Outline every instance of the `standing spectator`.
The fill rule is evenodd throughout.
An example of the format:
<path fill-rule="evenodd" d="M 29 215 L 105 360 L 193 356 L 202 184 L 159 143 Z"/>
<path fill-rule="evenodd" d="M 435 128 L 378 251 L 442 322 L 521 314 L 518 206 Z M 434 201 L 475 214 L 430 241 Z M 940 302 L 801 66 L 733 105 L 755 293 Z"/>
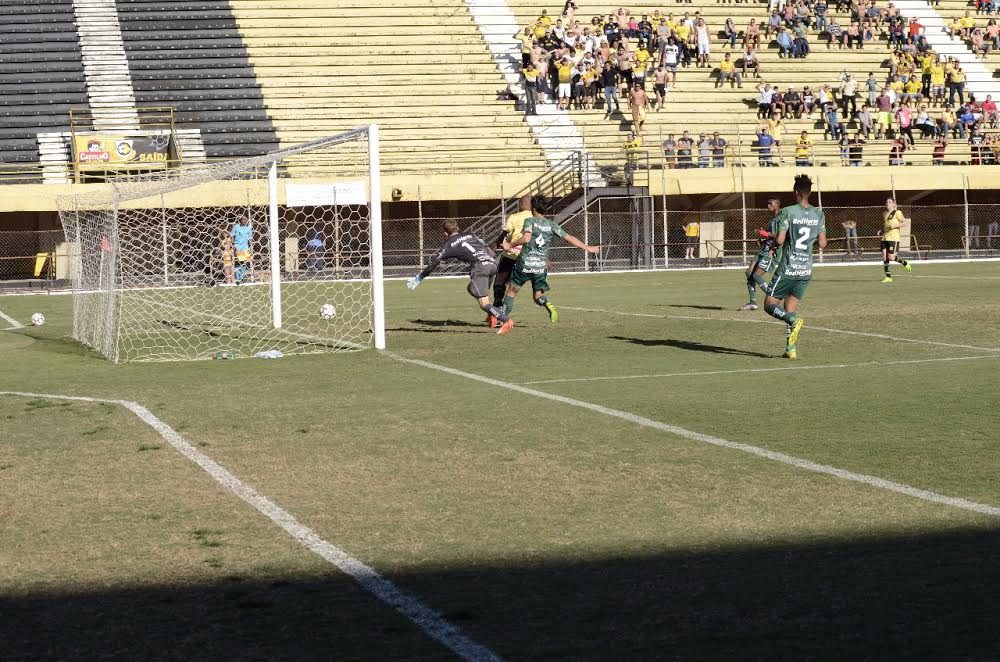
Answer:
<path fill-rule="evenodd" d="M 632 66 L 633 76 L 634 83 L 638 83 L 645 92 L 645 83 L 646 73 L 650 56 L 644 45 L 640 41 L 640 46 L 634 54 Z"/>
<path fill-rule="evenodd" d="M 993 248 L 993 240 L 996 239 L 1000 240 L 1000 222 L 992 221 L 988 224 L 987 231 L 987 248 L 991 251 Z"/>
<path fill-rule="evenodd" d="M 946 77 L 944 64 L 936 61 L 931 67 L 931 95 L 933 103 L 940 107 L 945 103 L 945 89 Z"/>
<path fill-rule="evenodd" d="M 718 79 L 716 84 L 716 88 L 720 87 L 727 81 L 731 82 L 731 87 L 735 85 L 742 89 L 742 78 L 739 72 L 735 71 L 735 64 L 732 60 L 731 53 L 726 53 L 723 60 L 720 62 L 719 69 Z"/>
<path fill-rule="evenodd" d="M 662 61 L 669 75 L 669 82 L 672 89 L 676 89 L 677 85 L 676 79 L 679 60 L 679 49 L 674 38 L 670 37 L 663 51 Z"/>
<path fill-rule="evenodd" d="M 677 148 L 679 164 L 679 169 L 688 169 L 693 167 L 692 154 L 692 150 L 694 146 L 694 142 L 689 136 L 688 131 L 684 131 L 681 137 L 677 142 Z"/>
<path fill-rule="evenodd" d="M 727 141 L 720 136 L 719 132 L 714 132 L 712 140 L 710 142 L 712 147 L 713 159 L 713 167 L 725 167 L 725 152 L 727 145 Z"/>
<path fill-rule="evenodd" d="M 757 129 L 757 133 L 759 145 L 758 152 L 759 165 L 762 167 L 768 167 L 773 166 L 772 147 L 773 149 L 774 141 L 767 128 L 766 124 L 763 125 Z"/>
<path fill-rule="evenodd" d="M 656 42 L 660 64 L 664 63 L 665 50 L 670 41 L 672 33 L 672 28 L 667 22 L 667 18 L 660 18 L 656 27 Z"/>
<path fill-rule="evenodd" d="M 629 101 L 633 123 L 633 130 L 637 136 L 641 137 L 647 110 L 650 108 L 650 102 L 648 97 L 643 90 L 640 83 L 635 82 L 629 95 Z"/>
<path fill-rule="evenodd" d="M 566 54 L 556 68 L 558 77 L 558 96 L 560 109 L 564 110 L 568 110 L 570 105 L 572 94 L 572 83 L 574 67 L 570 56 Z"/>
<path fill-rule="evenodd" d="M 606 62 L 603 67 L 601 73 L 601 81 L 604 88 L 605 108 L 605 119 L 611 116 L 612 112 L 611 104 L 614 103 L 614 108 L 615 112 L 620 112 L 619 98 L 617 88 L 616 71 L 610 62 Z"/>
<path fill-rule="evenodd" d="M 653 72 L 653 85 L 656 102 L 656 111 L 659 112 L 663 108 L 668 90 L 667 85 L 670 74 L 666 70 L 662 64 Z"/>
<path fill-rule="evenodd" d="M 944 165 L 945 152 L 948 144 L 948 139 L 946 133 L 939 133 L 935 138 L 933 142 L 932 157 L 932 165 Z"/>
<path fill-rule="evenodd" d="M 798 167 L 805 167 L 812 166 L 813 147 L 813 143 L 809 137 L 807 131 L 803 130 L 800 135 L 796 140 L 795 155 L 795 165 Z"/>
<path fill-rule="evenodd" d="M 626 186 L 632 186 L 634 179 L 634 173 L 638 166 L 642 145 L 642 140 L 632 132 L 629 132 L 626 140 L 623 145 L 625 160 L 624 170 Z"/>
<path fill-rule="evenodd" d="M 521 43 L 522 67 L 528 67 L 531 63 L 531 58 L 532 46 L 535 39 L 533 31 L 531 27 L 526 27 L 522 32 L 518 32 L 513 35 L 514 39 Z"/>
<path fill-rule="evenodd" d="M 858 115 L 858 131 L 867 139 L 871 134 L 873 130 L 873 126 L 874 122 L 869 104 L 865 103 Z"/>
<path fill-rule="evenodd" d="M 711 163 L 712 150 L 713 146 L 710 140 L 706 136 L 703 132 L 699 137 L 697 145 L 699 155 L 698 166 L 700 168 L 706 168 L 710 167 Z"/>
<path fill-rule="evenodd" d="M 888 93 L 888 88 L 884 87 L 880 95 L 876 101 L 876 107 L 877 111 L 876 118 L 876 128 L 875 133 L 876 139 L 880 139 L 884 136 L 888 137 L 888 132 L 892 126 L 892 103 Z"/>
<path fill-rule="evenodd" d="M 699 244 L 699 238 L 700 230 L 699 223 L 695 220 L 691 220 L 684 226 L 684 230 L 686 241 L 686 248 L 685 259 L 695 259 Z"/>
<path fill-rule="evenodd" d="M 910 146 L 914 146 L 915 142 L 912 130 L 912 112 L 907 104 L 899 104 L 895 112 L 895 116 L 898 123 L 899 130 L 897 135 L 906 137 L 909 141 Z"/>
<path fill-rule="evenodd" d="M 774 140 L 774 144 L 777 149 L 777 154 L 780 162 L 784 163 L 782 144 L 785 132 L 785 127 L 779 115 L 773 113 L 771 117 L 768 121 L 768 131 Z"/>
<path fill-rule="evenodd" d="M 529 63 L 526 67 L 522 68 L 522 75 L 524 79 L 525 99 L 525 111 L 527 115 L 537 115 L 536 106 L 538 98 L 537 80 L 539 75 L 538 71 L 533 64 Z"/>
<path fill-rule="evenodd" d="M 854 134 L 848 144 L 850 166 L 859 167 L 863 166 L 863 150 L 866 142 L 860 130 Z M 857 236 L 855 230 L 855 244 L 857 241 Z"/>
<path fill-rule="evenodd" d="M 845 245 L 847 254 L 861 255 L 860 254 L 857 231 L 857 224 L 856 220 L 852 219 L 841 223 L 845 236 Z M 853 251 L 852 248 L 852 242 L 853 244 Z"/>
<path fill-rule="evenodd" d="M 742 74 L 745 78 L 749 69 L 753 70 L 756 78 L 760 79 L 760 70 L 759 59 L 753 46 L 749 45 L 745 50 L 742 61 Z"/>
<path fill-rule="evenodd" d="M 857 82 L 849 72 L 844 75 L 846 79 L 843 83 L 840 89 L 840 94 L 843 107 L 843 111 L 844 119 L 850 121 L 857 113 L 857 107 L 856 102 L 858 86 Z"/>
<path fill-rule="evenodd" d="M 878 83 L 873 72 L 869 72 L 867 81 L 866 81 L 868 105 L 875 106 L 876 100 L 878 96 Z"/>
<path fill-rule="evenodd" d="M 252 271 L 252 247 L 253 229 L 250 221 L 249 214 L 243 214 L 235 223 L 230 233 L 235 251 L 235 282 L 240 285 L 245 278 L 248 271 Z"/>
<path fill-rule="evenodd" d="M 961 67 L 955 64 L 950 74 L 949 97 L 948 103 L 954 104 L 954 98 L 957 93 L 960 105 L 965 103 L 964 89 L 965 87 L 965 74 Z"/>
<path fill-rule="evenodd" d="M 709 59 L 710 51 L 710 38 L 709 27 L 705 24 L 704 19 L 700 18 L 696 21 L 695 30 L 695 36 L 696 42 L 698 67 L 710 67 Z"/>
<path fill-rule="evenodd" d="M 831 103 L 827 105 L 824 118 L 828 134 L 832 140 L 839 140 L 844 130 L 837 113 L 837 109 L 836 105 Z"/>
<path fill-rule="evenodd" d="M 677 148 L 678 144 L 674 137 L 674 133 L 669 133 L 667 137 L 661 144 L 664 154 L 664 158 L 665 164 L 668 169 L 677 169 Z"/>

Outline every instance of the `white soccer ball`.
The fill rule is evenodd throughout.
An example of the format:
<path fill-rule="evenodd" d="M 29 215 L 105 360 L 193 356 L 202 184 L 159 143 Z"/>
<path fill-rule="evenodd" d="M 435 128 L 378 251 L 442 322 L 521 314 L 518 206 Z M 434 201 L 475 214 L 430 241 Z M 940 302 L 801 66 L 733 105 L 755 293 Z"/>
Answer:
<path fill-rule="evenodd" d="M 333 319 L 336 315 L 336 309 L 333 305 L 329 304 L 323 304 L 320 309 L 320 315 L 324 320 L 329 320 Z"/>
<path fill-rule="evenodd" d="M 39 313 L 34 313 L 31 317 L 31 324 L 34 326 L 42 326 L 45 322 L 45 318 L 43 314 Z"/>

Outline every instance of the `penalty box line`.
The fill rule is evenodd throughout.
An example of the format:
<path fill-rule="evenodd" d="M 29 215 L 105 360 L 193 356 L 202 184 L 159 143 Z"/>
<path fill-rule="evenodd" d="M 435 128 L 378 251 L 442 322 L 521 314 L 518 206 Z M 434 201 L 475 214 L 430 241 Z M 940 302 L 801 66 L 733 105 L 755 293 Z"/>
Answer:
<path fill-rule="evenodd" d="M 535 389 L 419 359 L 409 358 L 382 350 L 382 355 L 400 362 L 419 366 L 440 372 L 571 406 L 705 444 L 734 450 L 808 471 L 823 474 L 929 502 L 1000 518 L 1000 507 L 992 506 L 957 497 L 952 497 L 909 485 L 828 465 L 822 464 L 783 453 L 721 438 L 651 419 L 629 412 Z"/>
<path fill-rule="evenodd" d="M 522 382 L 523 385 L 531 385 L 565 383 L 643 379 L 698 376 L 727 375 L 749 373 L 763 373 L 783 371 L 842 369 L 861 367 L 874 367 L 974 360 L 996 358 L 1000 358 L 1000 354 L 983 355 L 890 361 L 873 361 L 850 364 L 833 364 L 777 367 L 771 368 L 756 368 L 725 370 L 629 375 L 554 379 Z"/>
<path fill-rule="evenodd" d="M 19 329 L 25 326 L 17 320 L 1 311 L 0 312 L 0 319 L 4 320 L 9 326 L 0 330 L 14 330 Z"/>
<path fill-rule="evenodd" d="M 906 338 L 882 334 L 824 327 L 807 324 L 803 329 L 821 331 L 838 334 L 861 336 L 895 341 L 972 350 L 984 352 L 1000 352 L 1000 348 L 992 347 L 985 347 L 928 340 Z M 565 309 L 614 315 L 662 319 L 712 321 L 721 322 L 771 324 L 783 324 L 778 320 L 718 318 L 708 316 L 672 315 L 651 314 L 568 306 L 560 306 Z"/>
<path fill-rule="evenodd" d="M 475 642 L 460 629 L 415 597 L 405 592 L 373 568 L 322 538 L 314 531 L 300 522 L 288 512 L 241 480 L 221 465 L 190 444 L 176 431 L 136 401 L 12 391 L 0 391 L 0 396 L 6 396 L 112 404 L 124 407 L 153 429 L 175 449 L 202 469 L 214 480 L 284 530 L 305 547 L 345 573 L 378 599 L 394 608 L 430 636 L 465 660 L 480 662 L 499 662 L 503 659 L 491 650 Z"/>

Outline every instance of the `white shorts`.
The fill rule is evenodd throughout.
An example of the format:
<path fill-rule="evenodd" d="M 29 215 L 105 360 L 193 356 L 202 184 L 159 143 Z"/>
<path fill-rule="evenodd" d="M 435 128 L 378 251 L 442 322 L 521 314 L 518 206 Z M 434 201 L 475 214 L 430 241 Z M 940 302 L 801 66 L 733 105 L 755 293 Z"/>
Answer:
<path fill-rule="evenodd" d="M 558 92 L 559 98 L 571 98 L 571 83 L 560 83 L 558 88 Z"/>
<path fill-rule="evenodd" d="M 710 48 L 708 43 L 698 43 L 697 50 L 698 55 L 709 55 L 709 48 Z"/>

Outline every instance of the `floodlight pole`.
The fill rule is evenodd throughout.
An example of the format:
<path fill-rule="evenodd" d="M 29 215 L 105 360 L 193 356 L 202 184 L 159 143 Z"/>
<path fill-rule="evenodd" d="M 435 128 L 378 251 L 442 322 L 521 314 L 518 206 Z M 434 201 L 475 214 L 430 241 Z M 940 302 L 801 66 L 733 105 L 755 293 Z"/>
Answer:
<path fill-rule="evenodd" d="M 370 264 L 372 283 L 373 317 L 373 332 L 375 349 L 386 349 L 384 297 L 382 228 L 381 190 L 379 148 L 379 128 L 377 124 L 370 124 L 368 136 L 369 162 L 369 195 L 371 251 Z"/>
<path fill-rule="evenodd" d="M 279 246 L 278 209 L 277 161 L 273 161 L 270 166 L 268 174 L 269 206 L 269 240 L 270 262 L 270 274 L 272 298 L 272 323 L 275 330 L 282 327 L 281 282 Z"/>

